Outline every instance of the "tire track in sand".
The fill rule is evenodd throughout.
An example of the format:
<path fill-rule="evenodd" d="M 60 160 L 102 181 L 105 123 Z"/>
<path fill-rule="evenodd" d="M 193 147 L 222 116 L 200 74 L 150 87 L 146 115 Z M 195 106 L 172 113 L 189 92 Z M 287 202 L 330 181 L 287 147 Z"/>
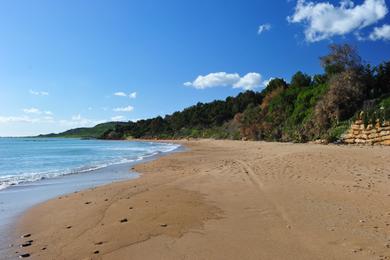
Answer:
<path fill-rule="evenodd" d="M 250 181 L 254 187 L 256 187 L 257 191 L 261 193 L 262 195 L 269 203 L 274 210 L 277 215 L 281 217 L 281 219 L 285 222 L 288 227 L 291 227 L 291 222 L 287 214 L 283 208 L 268 195 L 265 189 L 265 185 L 258 176 L 249 164 L 244 161 L 240 160 L 235 160 L 242 168 L 247 177 Z"/>

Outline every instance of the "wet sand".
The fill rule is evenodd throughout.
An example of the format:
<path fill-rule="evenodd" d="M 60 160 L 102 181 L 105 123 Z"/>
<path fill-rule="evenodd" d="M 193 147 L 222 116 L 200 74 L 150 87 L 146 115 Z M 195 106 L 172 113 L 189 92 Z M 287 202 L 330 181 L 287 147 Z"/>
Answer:
<path fill-rule="evenodd" d="M 143 175 L 138 179 L 116 183 L 63 196 L 38 205 L 25 213 L 19 221 L 14 236 L 16 240 L 12 249 L 15 256 L 29 254 L 29 259 L 311 259 L 390 259 L 390 147 L 371 147 L 253 142 L 200 140 L 179 142 L 190 148 L 186 152 L 169 155 L 160 159 L 135 166 L 135 170 Z M 19 248 L 18 244 L 23 244 L 27 247 Z M 22 234 L 29 237 L 19 238 Z"/>

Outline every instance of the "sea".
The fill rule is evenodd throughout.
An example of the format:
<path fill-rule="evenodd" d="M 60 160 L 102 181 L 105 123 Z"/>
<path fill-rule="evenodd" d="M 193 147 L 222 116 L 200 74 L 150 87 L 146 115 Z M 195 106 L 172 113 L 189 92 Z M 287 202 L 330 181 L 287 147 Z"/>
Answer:
<path fill-rule="evenodd" d="M 159 156 L 181 150 L 181 145 L 156 142 L 89 140 L 62 138 L 0 138 L 0 260 L 9 247 L 10 239 L 9 234 L 11 233 L 13 226 L 19 215 L 32 206 L 57 196 L 114 182 L 138 177 L 137 173 L 129 171 L 134 164 L 153 159 Z"/>
<path fill-rule="evenodd" d="M 179 146 L 172 144 L 145 142 L 114 141 L 96 140 L 89 140 L 58 138 L 0 138 L 0 190 L 15 185 L 37 181 L 44 179 L 53 178 L 64 175 L 89 172 L 112 165 L 139 161 L 145 158 L 174 150 Z"/>

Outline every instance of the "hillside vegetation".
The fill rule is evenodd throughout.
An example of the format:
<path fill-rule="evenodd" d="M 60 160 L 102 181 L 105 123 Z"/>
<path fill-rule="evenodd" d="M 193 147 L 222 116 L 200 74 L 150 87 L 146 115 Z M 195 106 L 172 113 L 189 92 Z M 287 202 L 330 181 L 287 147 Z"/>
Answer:
<path fill-rule="evenodd" d="M 46 135 L 41 135 L 38 137 L 52 137 L 73 138 L 98 138 L 102 136 L 105 132 L 114 130 L 116 126 L 121 124 L 125 124 L 126 123 L 112 122 L 107 122 L 109 123 L 105 123 L 99 124 L 93 127 L 88 128 L 88 127 L 72 129 L 61 133 L 55 134 L 54 133 Z"/>
<path fill-rule="evenodd" d="M 348 128 L 352 120 L 363 111 L 367 123 L 377 120 L 389 120 L 390 114 L 390 62 L 385 62 L 377 66 L 373 66 L 363 63 L 355 48 L 346 45 L 331 45 L 329 54 L 319 59 L 325 73 L 311 76 L 299 71 L 294 75 L 289 83 L 279 78 L 272 79 L 262 92 L 248 91 L 222 101 L 214 101 L 210 103 L 199 103 L 180 112 L 176 112 L 171 115 L 121 124 L 116 124 L 114 128 L 107 129 L 100 137 L 106 139 L 145 138 L 175 138 L 192 137 L 197 138 L 240 139 L 304 142 L 317 139 L 325 139 L 334 142 Z"/>

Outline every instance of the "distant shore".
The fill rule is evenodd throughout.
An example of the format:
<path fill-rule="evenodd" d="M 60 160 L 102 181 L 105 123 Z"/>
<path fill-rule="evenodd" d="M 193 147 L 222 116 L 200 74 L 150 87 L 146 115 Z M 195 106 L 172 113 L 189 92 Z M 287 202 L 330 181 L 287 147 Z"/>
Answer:
<path fill-rule="evenodd" d="M 201 140 L 197 141 L 176 141 L 190 149 L 186 152 L 168 155 L 157 160 L 135 166 L 134 170 L 142 174 L 141 178 L 111 184 L 60 197 L 34 207 L 21 217 L 15 230 L 15 256 L 27 254 L 33 259 L 371 259 L 390 258 L 390 242 L 388 236 L 390 229 L 390 194 L 389 189 L 390 149 L 386 147 L 371 147 L 255 142 Z M 19 249 L 18 244 L 25 244 Z"/>

